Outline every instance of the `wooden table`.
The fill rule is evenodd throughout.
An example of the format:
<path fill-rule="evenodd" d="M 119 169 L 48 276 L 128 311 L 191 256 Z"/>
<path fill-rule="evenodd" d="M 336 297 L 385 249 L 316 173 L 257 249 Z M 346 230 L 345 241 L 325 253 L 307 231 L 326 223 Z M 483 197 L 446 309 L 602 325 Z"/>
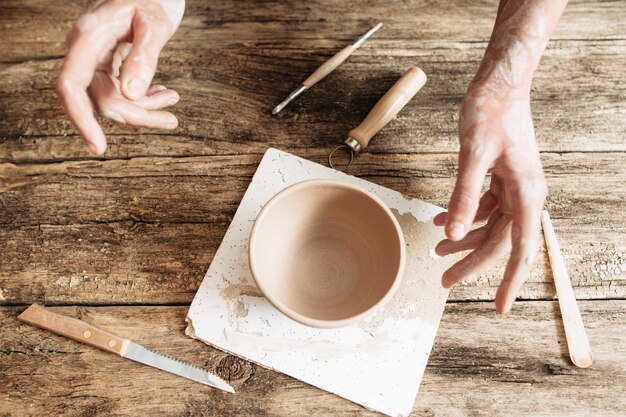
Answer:
<path fill-rule="evenodd" d="M 181 101 L 175 108 L 181 126 L 173 132 L 133 128 L 103 121 L 109 144 L 105 157 L 91 156 L 63 114 L 52 87 L 65 51 L 64 36 L 90 1 L 3 0 L 0 9 L 0 415 L 333 416 L 376 415 L 348 401 L 211 348 L 183 335 L 185 313 L 264 151 L 271 145 L 324 164 L 327 153 L 410 65 L 420 65 L 430 78 L 423 90 L 354 163 L 352 174 L 445 207 L 455 179 L 457 152 L 456 126 L 458 107 L 485 48 L 495 14 L 496 2 L 383 2 L 321 1 L 295 2 L 189 1 L 182 26 L 162 53 L 157 80 L 180 91 Z M 453 288 L 414 410 L 415 416 L 536 415 L 623 416 L 626 412 L 626 185 L 626 25 L 623 1 L 573 1 L 568 7 L 536 75 L 532 92 L 533 115 L 550 193 L 547 203 L 571 274 L 596 361 L 591 369 L 579 370 L 570 363 L 545 248 L 510 315 L 497 316 L 492 301 L 503 270 L 502 263 Z M 239 393 L 233 396 L 121 359 L 18 322 L 15 317 L 32 302 L 40 302 L 212 371 L 231 381 Z M 309 72 L 380 18 L 386 26 L 334 73 L 276 117 L 269 113 Z"/>

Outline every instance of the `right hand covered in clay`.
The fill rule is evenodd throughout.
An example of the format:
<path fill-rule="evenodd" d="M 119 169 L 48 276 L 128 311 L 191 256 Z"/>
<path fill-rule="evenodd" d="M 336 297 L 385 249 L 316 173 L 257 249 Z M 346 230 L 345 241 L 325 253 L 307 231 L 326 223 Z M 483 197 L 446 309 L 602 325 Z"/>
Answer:
<path fill-rule="evenodd" d="M 530 110 L 530 96 L 532 76 L 538 65 L 542 53 L 568 0 L 501 0 L 491 39 L 477 73 L 469 87 L 461 107 L 459 122 L 460 155 L 457 181 L 446 213 L 439 214 L 433 219 L 436 225 L 445 226 L 446 239 L 439 243 L 435 251 L 441 256 L 467 250 L 474 250 L 443 273 L 442 282 L 444 287 L 449 287 L 479 270 L 492 260 L 510 251 L 509 260 L 495 299 L 497 311 L 504 314 L 508 312 L 527 277 L 537 251 L 540 234 L 540 218 L 547 191 Z M 488 172 L 492 173 L 490 189 L 480 197 L 484 179 Z M 486 226 L 470 231 L 473 222 L 487 220 Z"/>
<path fill-rule="evenodd" d="M 447 212 L 438 215 L 433 219 L 436 225 L 444 226 L 448 238 L 437 245 L 436 253 L 442 256 L 466 250 L 474 250 L 443 273 L 442 284 L 448 288 L 510 251 L 510 258 L 496 296 L 496 305 L 498 312 L 505 313 L 509 311 L 522 285 L 525 281 L 536 254 L 540 235 L 540 218 L 547 191 L 534 131 L 530 109 L 530 87 L 506 87 L 503 83 L 486 80 L 471 85 L 461 107 L 459 130 L 461 149 L 459 160 L 459 173 Z M 490 188 L 479 198 L 487 171 L 491 172 Z M 479 222 L 487 219 L 487 224 L 469 232 L 472 222 Z"/>
<path fill-rule="evenodd" d="M 175 32 L 183 16 L 185 4 L 184 0 L 104 0 L 96 3 L 92 9 L 77 20 L 67 39 L 68 51 L 56 84 L 57 93 L 71 121 L 94 154 L 103 154 L 106 149 L 106 137 L 94 116 L 92 106 L 104 116 L 119 122 L 139 126 L 174 129 L 179 123 L 172 113 L 160 109 L 175 104 L 179 98 L 177 92 L 160 85 L 150 85 L 155 72 L 160 51 Z"/>

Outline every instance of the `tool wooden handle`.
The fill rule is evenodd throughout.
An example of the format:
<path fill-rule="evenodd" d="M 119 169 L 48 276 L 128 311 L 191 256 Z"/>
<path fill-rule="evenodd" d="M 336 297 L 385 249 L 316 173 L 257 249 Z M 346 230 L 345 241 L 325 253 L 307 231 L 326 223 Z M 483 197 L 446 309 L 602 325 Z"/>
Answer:
<path fill-rule="evenodd" d="M 427 78 L 424 72 L 419 67 L 411 67 L 386 93 L 376 104 L 371 110 L 361 124 L 349 132 L 348 136 L 356 141 L 360 144 L 362 149 L 366 147 L 373 136 L 395 117 L 399 112 L 423 86 L 426 82 Z"/>
<path fill-rule="evenodd" d="M 542 224 L 551 266 L 555 283 L 560 308 L 565 331 L 568 348 L 572 362 L 577 366 L 583 368 L 588 367 L 592 364 L 593 359 L 587 335 L 582 320 L 566 267 L 548 212 L 544 210 L 542 216 Z"/>
<path fill-rule="evenodd" d="M 33 304 L 18 316 L 20 320 L 55 333 L 112 353 L 122 356 L 128 344 L 128 340 L 119 337 L 106 332 L 81 320 L 69 317 L 52 312 L 37 304 Z"/>
<path fill-rule="evenodd" d="M 335 69 L 342 63 L 353 53 L 355 49 L 352 45 L 348 45 L 315 70 L 303 83 L 308 89 L 321 80 L 325 77 Z"/>

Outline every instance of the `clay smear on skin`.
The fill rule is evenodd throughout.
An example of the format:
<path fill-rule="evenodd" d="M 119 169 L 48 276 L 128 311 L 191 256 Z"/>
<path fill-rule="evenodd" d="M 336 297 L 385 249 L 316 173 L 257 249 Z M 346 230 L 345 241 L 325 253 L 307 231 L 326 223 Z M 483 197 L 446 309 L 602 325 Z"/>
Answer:
<path fill-rule="evenodd" d="M 500 153 L 506 160 L 504 169 L 497 163 L 493 172 L 494 176 L 505 177 L 524 176 L 524 187 L 519 191 L 517 201 L 530 201 L 541 192 L 543 182 L 537 173 L 542 173 L 529 102 L 529 89 L 532 73 L 549 38 L 549 6 L 528 2 L 521 4 L 510 1 L 504 8 L 497 22 L 492 38 L 492 43 L 486 52 L 477 75 L 470 86 L 466 100 L 471 97 L 474 101 L 474 105 L 462 106 L 459 124 L 461 148 L 485 148 L 494 153 Z M 535 234 L 523 248 L 521 255 L 524 263 L 530 266 L 536 251 L 539 227 Z M 494 251 L 483 251 L 483 256 L 470 258 L 465 262 L 466 268 L 476 267 L 489 256 L 493 256 Z M 503 139 L 499 149 L 495 150 L 484 145 L 493 142 L 489 137 Z M 535 212 L 537 217 L 533 223 L 538 225 L 539 212 Z M 485 155 L 489 153 L 480 149 L 479 154 Z M 477 90 L 473 90 L 473 86 L 482 86 Z M 536 178 L 530 177 L 529 172 L 534 173 Z M 507 249 L 500 245 L 495 248 Z M 490 92 L 485 94 L 484 89 Z"/>

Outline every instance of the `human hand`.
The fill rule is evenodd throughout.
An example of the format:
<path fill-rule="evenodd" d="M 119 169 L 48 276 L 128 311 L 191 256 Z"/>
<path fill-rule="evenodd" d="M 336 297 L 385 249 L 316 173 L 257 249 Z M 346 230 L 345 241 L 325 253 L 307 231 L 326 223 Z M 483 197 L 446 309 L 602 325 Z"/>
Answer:
<path fill-rule="evenodd" d="M 56 84 L 56 90 L 69 118 L 94 154 L 103 154 L 106 149 L 106 141 L 103 131 L 94 117 L 92 106 L 104 116 L 119 122 L 140 126 L 173 129 L 178 125 L 175 115 L 159 109 L 175 104 L 179 98 L 177 92 L 160 85 L 150 85 L 155 72 L 160 51 L 176 30 L 181 21 L 185 5 L 184 0 L 104 0 L 96 3 L 90 12 L 81 16 L 76 22 L 67 39 L 68 51 Z"/>
<path fill-rule="evenodd" d="M 511 251 L 503 278 L 496 295 L 496 308 L 499 313 L 504 314 L 509 311 L 528 274 L 538 247 L 541 214 L 547 191 L 532 122 L 528 87 L 516 87 L 493 84 L 488 80 L 483 80 L 471 85 L 461 107 L 459 123 L 460 152 L 457 181 L 446 212 L 435 216 L 434 224 L 445 227 L 447 239 L 440 242 L 435 249 L 437 254 L 442 256 L 466 250 L 474 250 L 443 273 L 442 285 L 447 288 L 474 273 L 493 260 Z M 491 171 L 490 189 L 480 197 L 485 175 Z M 485 225 L 469 232 L 472 223 L 489 219 Z"/>

